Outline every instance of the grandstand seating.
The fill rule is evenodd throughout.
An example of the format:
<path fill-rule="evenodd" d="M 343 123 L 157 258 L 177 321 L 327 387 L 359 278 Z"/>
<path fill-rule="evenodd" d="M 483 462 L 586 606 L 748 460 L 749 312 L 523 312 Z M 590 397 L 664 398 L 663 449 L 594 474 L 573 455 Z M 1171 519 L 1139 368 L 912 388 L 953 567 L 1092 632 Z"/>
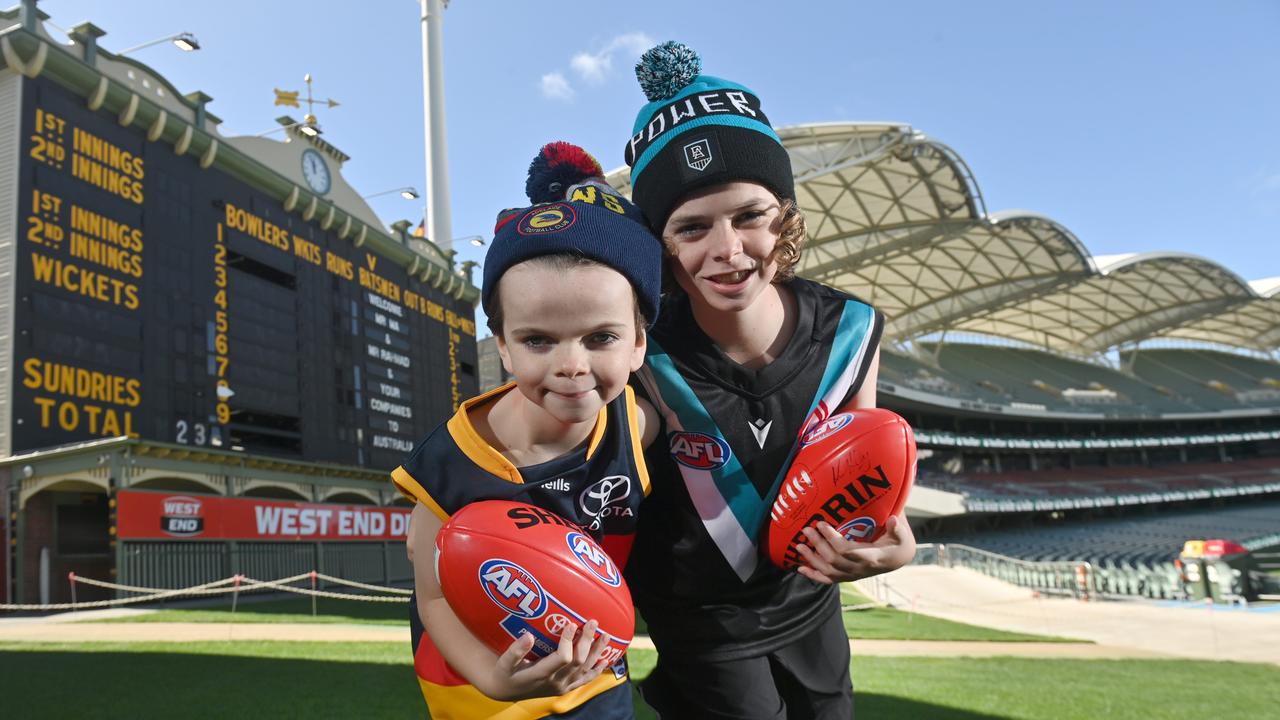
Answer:
<path fill-rule="evenodd" d="M 917 482 L 922 485 L 959 493 L 975 499 L 1028 499 L 1052 497 L 1137 495 L 1181 490 L 1238 488 L 1252 485 L 1280 483 L 1280 458 L 1261 458 L 1223 463 L 1186 463 L 1162 466 L 1085 467 L 1079 468 L 954 475 L 932 470 L 922 470 Z"/>
<path fill-rule="evenodd" d="M 1122 356 L 1122 365 L 1132 372 L 1030 349 L 965 343 L 921 344 L 922 348 L 937 356 L 936 366 L 893 350 L 882 352 L 881 375 L 882 380 L 953 399 L 1008 405 L 1021 403 L 1053 411 L 1077 413 L 1101 413 L 1113 417 L 1157 415 L 1163 413 L 1191 413 L 1280 406 L 1280 364 L 1245 356 L 1202 350 L 1145 350 Z"/>
<path fill-rule="evenodd" d="M 1150 414 L 1152 410 L 1177 412 L 1191 409 L 1178 401 L 1163 394 L 1145 382 L 1107 367 L 1072 360 L 1038 351 L 1006 347 L 958 344 L 943 344 L 938 355 L 939 362 L 944 368 L 969 377 L 993 379 L 1018 400 L 1043 404 L 1052 409 L 1130 414 Z M 1067 389 L 1087 390 L 1100 388 L 1113 391 L 1116 395 L 1109 401 L 1075 402 L 1062 394 Z"/>
<path fill-rule="evenodd" d="M 927 365 L 916 359 L 903 354 L 885 350 L 881 356 L 880 375 L 881 379 L 934 394 L 959 400 L 970 400 L 1002 405 L 1010 402 L 1014 399 L 1006 393 L 996 391 L 979 385 L 973 380 L 953 375 L 939 367 Z"/>
<path fill-rule="evenodd" d="M 1246 544 L 1275 537 L 1280 510 L 1280 501 L 1272 501 L 1204 510 L 1187 510 L 1138 517 L 1105 519 L 1043 527 L 1027 527 L 979 532 L 946 534 L 928 539 L 935 543 L 965 545 L 1001 555 L 1033 562 L 1086 562 L 1096 569 L 1098 587 L 1103 593 L 1155 597 L 1180 597 L 1177 569 L 1172 564 L 1187 539 L 1223 538 Z"/>
<path fill-rule="evenodd" d="M 1135 375 L 1150 383 L 1168 388 L 1188 402 L 1206 410 L 1238 409 L 1244 407 L 1272 407 L 1280 405 L 1280 365 L 1250 357 L 1206 350 L 1177 349 L 1144 349 L 1133 353 L 1122 354 L 1122 362 L 1131 367 Z"/>

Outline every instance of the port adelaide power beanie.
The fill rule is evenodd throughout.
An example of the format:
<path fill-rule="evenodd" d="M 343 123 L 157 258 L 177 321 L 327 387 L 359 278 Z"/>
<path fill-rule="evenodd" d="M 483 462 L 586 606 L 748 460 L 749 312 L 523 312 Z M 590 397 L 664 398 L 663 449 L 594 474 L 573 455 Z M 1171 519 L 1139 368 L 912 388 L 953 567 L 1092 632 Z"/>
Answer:
<path fill-rule="evenodd" d="M 689 192 L 714 185 L 741 180 L 761 183 L 781 199 L 795 199 L 794 181 L 789 156 L 762 109 L 759 98 L 746 86 L 701 73 L 701 60 L 695 52 L 681 43 L 667 42 L 646 51 L 636 66 L 636 76 L 649 101 L 639 112 L 623 155 L 631 169 L 632 197 L 654 231 L 660 234 L 666 221 L 678 201 Z"/>

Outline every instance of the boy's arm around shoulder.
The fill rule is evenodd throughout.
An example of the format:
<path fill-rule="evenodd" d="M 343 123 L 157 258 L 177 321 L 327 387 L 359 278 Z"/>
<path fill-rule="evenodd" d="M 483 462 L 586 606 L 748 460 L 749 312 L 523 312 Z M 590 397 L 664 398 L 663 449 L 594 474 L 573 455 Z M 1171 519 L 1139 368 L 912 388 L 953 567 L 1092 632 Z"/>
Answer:
<path fill-rule="evenodd" d="M 655 407 L 644 397 L 637 396 L 635 401 L 638 412 L 638 422 L 641 438 L 642 447 L 647 448 L 656 438 L 661 428 L 662 421 Z"/>
<path fill-rule="evenodd" d="M 496 700 L 511 701 L 564 694 L 593 680 L 605 666 L 599 661 L 607 642 L 606 635 L 595 632 L 598 624 L 593 620 L 588 622 L 578 641 L 573 641 L 574 625 L 566 624 L 557 651 L 534 663 L 523 660 L 533 646 L 533 635 L 526 634 L 515 640 L 502 655 L 496 655 L 467 630 L 449 605 L 437 580 L 435 570 L 435 540 L 444 522 L 423 504 L 417 503 L 412 513 L 407 542 L 407 553 L 414 569 L 417 609 L 425 630 L 448 664 L 485 695 Z"/>

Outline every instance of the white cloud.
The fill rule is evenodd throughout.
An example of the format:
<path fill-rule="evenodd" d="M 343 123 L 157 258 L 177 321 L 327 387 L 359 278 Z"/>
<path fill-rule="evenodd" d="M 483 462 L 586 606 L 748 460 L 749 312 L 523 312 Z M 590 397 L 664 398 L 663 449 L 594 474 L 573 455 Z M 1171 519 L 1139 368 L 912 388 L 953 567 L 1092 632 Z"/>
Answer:
<path fill-rule="evenodd" d="M 632 61 L 654 44 L 649 35 L 639 32 L 621 34 L 614 37 L 597 52 L 582 51 L 573 55 L 569 64 L 572 71 L 580 80 L 590 85 L 599 85 L 604 83 L 612 73 L 614 57 L 619 56 L 620 61 Z M 564 73 L 559 71 L 543 74 L 540 80 L 540 89 L 544 97 L 555 100 L 567 101 L 572 99 L 576 93 L 575 89 Z"/>
<path fill-rule="evenodd" d="M 570 100 L 574 95 L 574 90 L 563 74 L 559 72 L 551 72 L 543 75 L 540 80 L 540 88 L 543 95 L 548 98 L 558 100 Z"/>
<path fill-rule="evenodd" d="M 616 36 L 606 44 L 604 48 L 594 53 L 585 51 L 575 54 L 570 63 L 571 68 L 585 81 L 592 84 L 601 84 L 611 72 L 614 54 L 620 54 L 629 60 L 637 57 L 654 44 L 650 37 L 643 33 L 635 32 Z"/>
<path fill-rule="evenodd" d="M 570 63 L 571 68 L 581 77 L 588 82 L 595 84 L 601 83 L 611 68 L 613 62 L 608 54 L 592 54 L 583 52 L 574 56 Z"/>

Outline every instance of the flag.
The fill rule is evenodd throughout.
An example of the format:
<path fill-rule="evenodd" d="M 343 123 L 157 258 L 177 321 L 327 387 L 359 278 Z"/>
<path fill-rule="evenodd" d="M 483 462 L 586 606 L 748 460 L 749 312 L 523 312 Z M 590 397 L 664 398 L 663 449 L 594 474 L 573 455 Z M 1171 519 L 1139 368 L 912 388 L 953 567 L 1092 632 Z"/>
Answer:
<path fill-rule="evenodd" d="M 299 91 L 283 91 L 278 89 L 274 89 L 275 95 L 275 100 L 274 105 L 278 106 L 283 105 L 296 108 L 300 107 L 298 100 Z"/>
<path fill-rule="evenodd" d="M 413 232 L 414 237 L 425 238 L 425 218 L 418 225 Z"/>

